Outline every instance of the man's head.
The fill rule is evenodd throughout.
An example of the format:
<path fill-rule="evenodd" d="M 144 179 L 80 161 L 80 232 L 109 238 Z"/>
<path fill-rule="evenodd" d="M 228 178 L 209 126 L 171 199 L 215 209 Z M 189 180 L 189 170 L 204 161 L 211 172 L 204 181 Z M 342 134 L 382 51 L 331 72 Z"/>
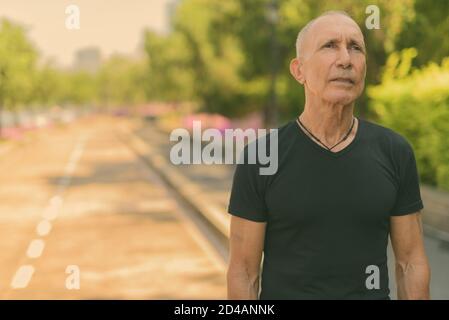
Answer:
<path fill-rule="evenodd" d="M 365 81 L 366 69 L 365 45 L 363 35 L 358 25 L 346 13 L 338 11 L 329 11 L 308 23 L 299 33 L 296 44 L 297 56 L 290 64 L 290 70 L 295 79 L 305 86 L 306 98 L 313 96 L 331 103 L 350 104 L 362 93 Z"/>

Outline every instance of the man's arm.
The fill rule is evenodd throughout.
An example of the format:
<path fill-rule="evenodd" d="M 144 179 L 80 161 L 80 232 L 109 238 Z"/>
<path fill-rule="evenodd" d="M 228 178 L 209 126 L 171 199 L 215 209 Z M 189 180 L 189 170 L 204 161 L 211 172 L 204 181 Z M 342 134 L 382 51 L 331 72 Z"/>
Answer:
<path fill-rule="evenodd" d="M 260 266 L 264 244 L 266 222 L 256 222 L 234 216 L 231 216 L 230 244 L 230 259 L 227 274 L 228 299 L 236 299 L 258 300 Z"/>
<path fill-rule="evenodd" d="M 430 274 L 430 270 L 424 247 L 422 227 L 420 212 L 401 216 L 392 216 L 390 222 L 390 236 L 396 260 L 396 272 L 397 294 L 399 300 L 405 300 L 430 299 L 429 288 Z"/>

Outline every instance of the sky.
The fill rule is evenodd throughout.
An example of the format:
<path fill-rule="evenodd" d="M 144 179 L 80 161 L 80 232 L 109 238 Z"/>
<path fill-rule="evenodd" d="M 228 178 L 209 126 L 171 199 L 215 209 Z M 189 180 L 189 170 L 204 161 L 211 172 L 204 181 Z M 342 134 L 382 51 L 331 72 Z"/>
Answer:
<path fill-rule="evenodd" d="M 99 48 L 104 59 L 114 53 L 118 53 L 131 55 L 135 54 L 142 41 L 142 32 L 145 28 L 152 29 L 158 32 L 166 32 L 168 24 L 168 4 L 174 0 L 74 0 L 70 1 L 64 0 L 0 0 L 0 18 L 7 18 L 25 27 L 29 37 L 45 59 L 51 58 L 57 65 L 69 67 L 73 62 L 75 52 L 80 49 L 93 46 Z M 77 5 L 80 12 L 80 30 L 71 30 L 66 27 L 66 21 L 69 16 L 65 11 L 68 5 Z"/>

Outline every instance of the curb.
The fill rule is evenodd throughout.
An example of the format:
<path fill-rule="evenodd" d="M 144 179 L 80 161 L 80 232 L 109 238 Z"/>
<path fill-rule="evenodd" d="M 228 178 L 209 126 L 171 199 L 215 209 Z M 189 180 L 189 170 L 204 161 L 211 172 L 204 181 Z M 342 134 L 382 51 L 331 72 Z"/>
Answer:
<path fill-rule="evenodd" d="M 204 191 L 184 177 L 184 176 L 176 171 L 168 161 L 154 150 L 149 144 L 132 132 L 132 129 L 127 125 L 121 124 L 119 128 L 121 140 L 126 141 L 133 150 L 138 154 L 140 158 L 158 172 L 167 183 L 176 190 L 185 201 L 203 216 L 223 235 L 228 239 L 230 232 L 230 217 L 224 213 L 223 209 L 215 204 L 212 200 L 207 200 L 207 195 L 204 195 Z"/>
<path fill-rule="evenodd" d="M 435 228 L 427 224 L 424 224 L 423 222 L 423 228 L 425 235 L 436 239 L 441 241 L 449 243 L 449 233 Z"/>

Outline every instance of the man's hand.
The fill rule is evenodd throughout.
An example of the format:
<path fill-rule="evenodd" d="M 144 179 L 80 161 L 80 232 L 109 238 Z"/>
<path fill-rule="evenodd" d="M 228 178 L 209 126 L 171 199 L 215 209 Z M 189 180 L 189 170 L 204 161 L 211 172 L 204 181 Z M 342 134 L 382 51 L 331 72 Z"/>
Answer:
<path fill-rule="evenodd" d="M 396 273 L 397 291 L 398 299 L 403 300 L 407 300 L 430 299 L 429 289 L 430 275 L 430 270 L 423 243 L 423 236 L 421 219 L 421 215 L 418 211 L 417 213 L 400 216 L 392 216 L 390 222 L 390 236 L 396 260 Z"/>

